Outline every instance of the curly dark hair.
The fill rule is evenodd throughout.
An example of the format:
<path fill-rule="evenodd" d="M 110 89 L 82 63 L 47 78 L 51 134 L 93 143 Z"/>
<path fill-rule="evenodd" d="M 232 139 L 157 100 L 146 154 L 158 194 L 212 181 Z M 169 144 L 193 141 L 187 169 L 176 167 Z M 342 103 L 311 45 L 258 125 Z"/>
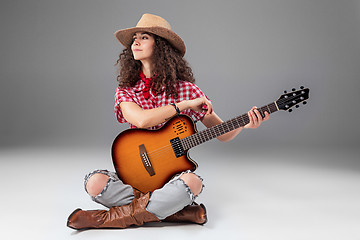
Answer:
<path fill-rule="evenodd" d="M 165 90 L 166 96 L 173 96 L 174 98 L 178 98 L 177 89 L 177 83 L 181 80 L 194 83 L 195 81 L 191 68 L 185 59 L 181 55 L 179 51 L 175 48 L 165 39 L 153 34 L 149 34 L 154 37 L 155 43 L 153 55 L 154 68 L 153 70 L 154 78 L 152 82 L 152 90 L 157 94 Z M 139 79 L 139 75 L 141 70 L 141 62 L 134 59 L 130 46 L 123 49 L 115 65 L 119 65 L 117 80 L 119 83 L 119 87 L 124 88 L 129 87 L 133 87 Z"/>

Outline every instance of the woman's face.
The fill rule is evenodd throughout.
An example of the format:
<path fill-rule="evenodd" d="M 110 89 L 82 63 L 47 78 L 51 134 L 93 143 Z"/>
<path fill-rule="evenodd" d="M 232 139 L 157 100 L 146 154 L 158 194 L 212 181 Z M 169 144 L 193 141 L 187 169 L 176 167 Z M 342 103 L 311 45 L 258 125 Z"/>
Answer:
<path fill-rule="evenodd" d="M 131 49 L 135 60 L 146 61 L 146 60 L 150 60 L 154 50 L 154 46 L 155 42 L 154 37 L 148 33 L 144 32 L 138 32 L 134 34 L 133 38 L 133 42 L 131 46 Z"/>

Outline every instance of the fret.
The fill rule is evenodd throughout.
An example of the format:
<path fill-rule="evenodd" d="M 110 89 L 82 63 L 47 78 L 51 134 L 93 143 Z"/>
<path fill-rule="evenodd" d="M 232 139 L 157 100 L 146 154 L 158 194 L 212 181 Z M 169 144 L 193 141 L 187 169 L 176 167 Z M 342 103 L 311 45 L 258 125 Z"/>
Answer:
<path fill-rule="evenodd" d="M 225 124 L 226 130 L 226 132 L 230 132 L 231 130 L 229 124 L 227 124 L 226 126 Z M 230 122 L 229 121 L 229 123 L 230 123 Z"/>
<path fill-rule="evenodd" d="M 269 105 L 265 106 L 267 107 L 267 110 L 270 115 L 271 111 Z"/>
<path fill-rule="evenodd" d="M 232 129 L 236 129 L 234 125 L 232 118 L 229 122 L 230 124 L 231 122 Z"/>
<path fill-rule="evenodd" d="M 206 140 L 206 133 L 205 132 L 201 132 L 203 133 L 199 134 L 199 136 L 201 140 L 201 142 L 205 142 Z"/>
<path fill-rule="evenodd" d="M 192 137 L 190 138 L 189 138 L 191 146 L 193 147 L 196 146 L 194 143 L 193 137 Z"/>
<path fill-rule="evenodd" d="M 232 126 L 232 128 L 233 130 L 237 128 L 234 124 L 233 118 L 231 121 L 230 119 L 230 122 Z"/>
<path fill-rule="evenodd" d="M 239 117 L 242 122 L 241 124 L 240 122 L 240 126 L 245 126 L 249 121 L 248 116 L 246 115 L 247 116 L 243 115 Z"/>
<path fill-rule="evenodd" d="M 192 146 L 189 140 L 187 138 L 186 141 L 186 148 L 184 146 L 184 150 L 185 149 L 190 149 Z"/>
<path fill-rule="evenodd" d="M 272 113 L 277 111 L 278 109 L 274 101 L 273 103 L 272 103 L 268 105 L 269 107 L 269 113 Z"/>
<path fill-rule="evenodd" d="M 215 138 L 236 129 L 244 126 L 250 122 L 248 114 L 244 114 L 234 118 L 212 127 L 201 131 L 185 138 L 181 140 L 185 151 L 200 144 Z M 278 111 L 276 104 L 274 102 L 257 109 L 263 114 L 266 110 L 269 114 Z"/>
<path fill-rule="evenodd" d="M 185 148 L 186 149 L 188 147 L 186 143 L 188 141 L 185 140 L 181 142 L 181 143 L 184 149 Z"/>
<path fill-rule="evenodd" d="M 200 138 L 200 134 L 196 134 L 195 136 L 194 134 L 195 139 L 195 143 L 198 145 L 201 143 Z"/>
<path fill-rule="evenodd" d="M 212 138 L 211 137 L 210 132 L 204 132 L 207 140 L 211 140 Z"/>
<path fill-rule="evenodd" d="M 236 119 L 235 117 L 232 121 L 234 126 L 234 129 L 236 129 L 242 126 L 240 124 Z"/>
<path fill-rule="evenodd" d="M 263 115 L 265 118 L 265 109 L 263 109 L 267 107 L 266 106 L 261 108 L 260 107 L 259 111 L 262 117 Z"/>
<path fill-rule="evenodd" d="M 219 126 L 219 133 L 225 133 L 224 125 L 222 124 L 217 125 Z"/>

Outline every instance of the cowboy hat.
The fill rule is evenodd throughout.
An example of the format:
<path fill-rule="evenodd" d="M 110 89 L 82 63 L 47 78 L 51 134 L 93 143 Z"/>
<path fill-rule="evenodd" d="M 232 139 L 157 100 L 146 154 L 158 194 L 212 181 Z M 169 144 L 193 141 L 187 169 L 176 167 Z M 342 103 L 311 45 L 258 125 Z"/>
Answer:
<path fill-rule="evenodd" d="M 184 56 L 186 50 L 185 45 L 183 41 L 176 33 L 172 31 L 169 23 L 164 19 L 162 17 L 151 14 L 143 14 L 143 15 L 137 24 L 136 27 L 118 30 L 114 34 L 117 39 L 122 45 L 126 47 L 130 47 L 132 43 L 133 35 L 137 32 L 147 32 L 152 33 L 161 37 L 165 39 L 175 48 L 179 51 L 182 56 Z"/>

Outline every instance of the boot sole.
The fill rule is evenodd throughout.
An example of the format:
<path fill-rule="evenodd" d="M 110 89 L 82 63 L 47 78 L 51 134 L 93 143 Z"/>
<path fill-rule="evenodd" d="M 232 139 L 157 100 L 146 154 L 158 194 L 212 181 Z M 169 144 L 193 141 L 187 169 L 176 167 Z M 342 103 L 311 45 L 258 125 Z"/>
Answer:
<path fill-rule="evenodd" d="M 200 208 L 201 206 L 204 211 L 205 221 L 202 223 L 198 223 L 201 225 L 202 225 L 206 224 L 208 220 L 207 215 L 206 206 L 205 208 L 204 204 L 201 203 L 200 206 Z"/>

